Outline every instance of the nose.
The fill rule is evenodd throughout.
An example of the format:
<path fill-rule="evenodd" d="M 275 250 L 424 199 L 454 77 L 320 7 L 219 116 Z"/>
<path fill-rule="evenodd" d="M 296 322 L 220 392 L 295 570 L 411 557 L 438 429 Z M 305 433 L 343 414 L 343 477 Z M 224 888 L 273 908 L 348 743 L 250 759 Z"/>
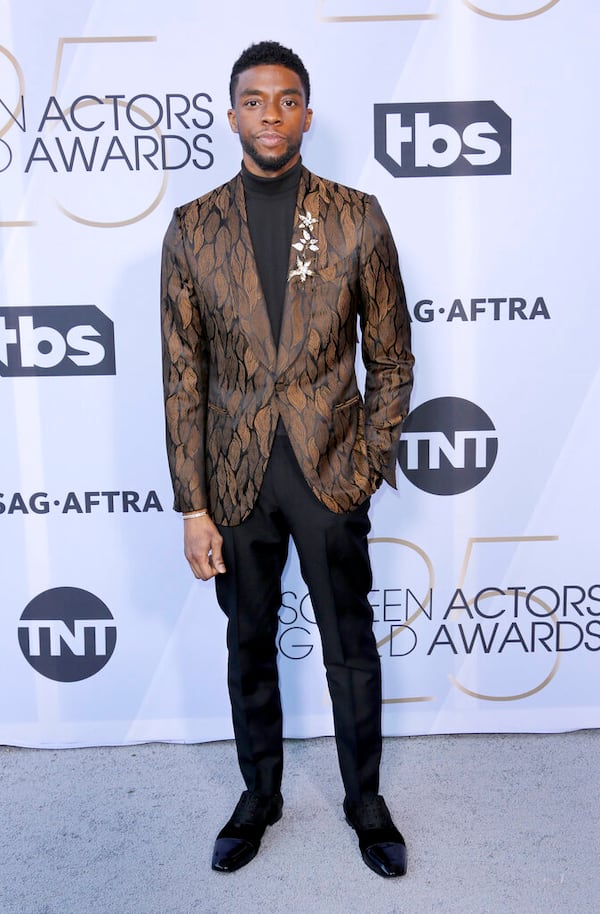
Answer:
<path fill-rule="evenodd" d="M 271 124 L 280 122 L 280 112 L 278 107 L 274 101 L 266 101 L 263 111 L 263 122 Z"/>

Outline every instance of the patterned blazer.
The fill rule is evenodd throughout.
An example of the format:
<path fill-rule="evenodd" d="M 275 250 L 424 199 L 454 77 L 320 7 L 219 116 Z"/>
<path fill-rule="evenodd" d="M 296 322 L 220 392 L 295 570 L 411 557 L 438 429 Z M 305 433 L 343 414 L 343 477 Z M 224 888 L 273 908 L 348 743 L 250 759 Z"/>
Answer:
<path fill-rule="evenodd" d="M 202 197 L 175 210 L 164 240 L 162 266 L 162 319 L 167 448 L 177 510 L 185 512 L 208 507 L 215 523 L 237 525 L 250 514 L 260 489 L 280 416 L 304 476 L 315 496 L 333 512 L 349 511 L 373 493 L 383 477 L 395 487 L 395 463 L 402 420 L 408 411 L 413 361 L 410 349 L 410 326 L 394 240 L 376 198 L 313 175 L 303 167 L 299 187 L 280 340 L 276 348 L 258 276 L 247 221 L 241 174 Z M 361 344 L 366 373 L 364 396 L 359 390 L 355 370 L 357 323 L 361 326 Z"/>

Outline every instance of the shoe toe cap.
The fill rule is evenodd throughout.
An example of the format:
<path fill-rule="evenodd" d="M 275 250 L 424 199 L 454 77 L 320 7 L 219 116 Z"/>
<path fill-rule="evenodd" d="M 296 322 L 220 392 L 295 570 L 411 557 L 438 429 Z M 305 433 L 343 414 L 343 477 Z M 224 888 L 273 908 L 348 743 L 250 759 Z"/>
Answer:
<path fill-rule="evenodd" d="M 364 849 L 363 854 L 365 861 L 374 871 L 383 876 L 388 877 L 401 876 L 406 874 L 407 868 L 407 856 L 405 844 L 394 842 L 382 842 L 376 843 Z"/>
<path fill-rule="evenodd" d="M 223 872 L 231 872 L 240 868 L 252 860 L 256 855 L 258 848 L 247 840 L 240 838 L 236 838 L 223 837 L 217 839 L 214 846 L 212 861 L 212 869 Z"/>

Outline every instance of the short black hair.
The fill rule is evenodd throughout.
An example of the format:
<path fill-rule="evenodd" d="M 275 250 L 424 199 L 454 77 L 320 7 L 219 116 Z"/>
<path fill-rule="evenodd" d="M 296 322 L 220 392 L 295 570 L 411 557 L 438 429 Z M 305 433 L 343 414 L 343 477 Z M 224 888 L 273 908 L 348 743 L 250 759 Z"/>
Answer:
<path fill-rule="evenodd" d="M 244 71 L 253 67 L 263 65 L 279 65 L 287 68 L 296 73 L 300 79 L 304 90 L 306 104 L 308 105 L 310 97 L 310 81 L 308 73 L 300 57 L 292 50 L 274 41 L 263 41 L 253 44 L 243 51 L 232 67 L 230 82 L 230 99 L 232 107 L 234 106 L 236 89 L 239 75 Z"/>

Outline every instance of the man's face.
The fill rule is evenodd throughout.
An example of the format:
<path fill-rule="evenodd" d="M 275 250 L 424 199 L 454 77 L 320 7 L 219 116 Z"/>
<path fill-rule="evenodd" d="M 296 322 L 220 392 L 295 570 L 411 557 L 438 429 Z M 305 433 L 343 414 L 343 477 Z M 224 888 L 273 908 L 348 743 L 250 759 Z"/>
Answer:
<path fill-rule="evenodd" d="M 239 135 L 243 151 L 243 161 L 249 171 L 259 176 L 276 177 L 293 167 L 299 159 L 302 136 L 309 129 L 313 112 L 306 107 L 305 95 L 301 80 L 295 72 L 280 65 L 259 65 L 240 73 L 235 91 L 234 108 L 228 111 L 228 118 L 232 130 Z"/>

